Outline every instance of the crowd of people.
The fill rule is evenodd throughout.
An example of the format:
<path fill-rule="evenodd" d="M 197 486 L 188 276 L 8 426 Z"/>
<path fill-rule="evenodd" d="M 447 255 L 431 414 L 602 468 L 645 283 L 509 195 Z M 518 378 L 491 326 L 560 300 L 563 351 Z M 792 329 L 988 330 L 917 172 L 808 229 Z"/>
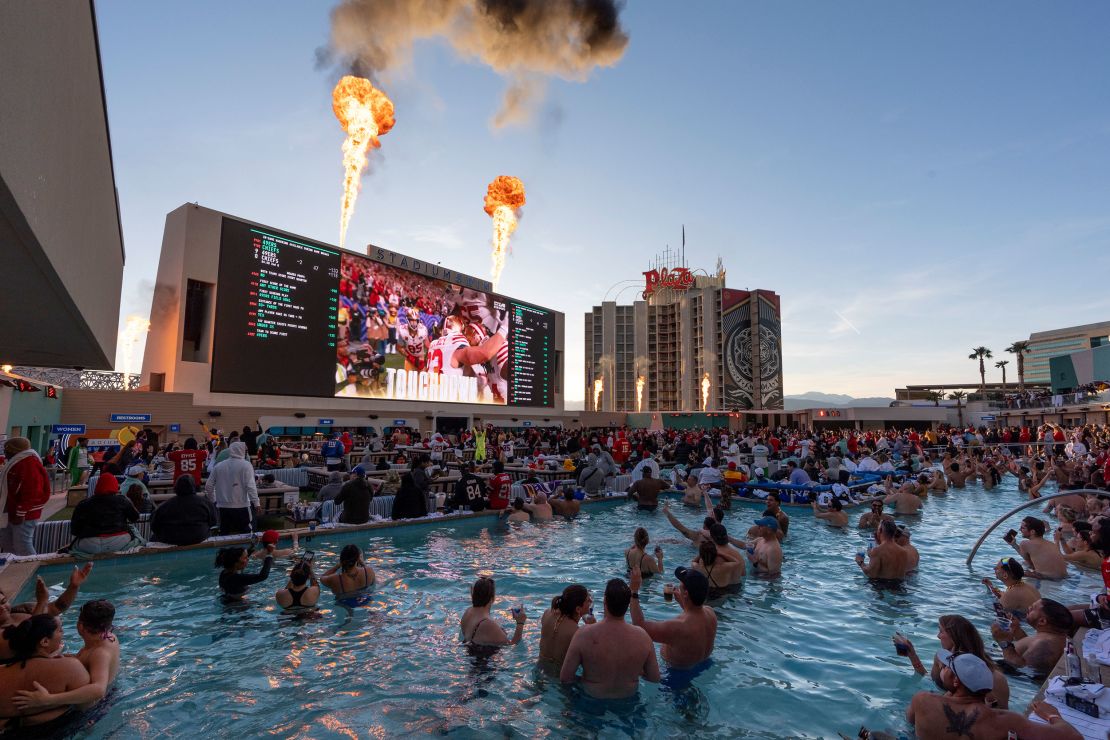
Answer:
<path fill-rule="evenodd" d="M 512 522 L 576 515 L 582 503 L 570 488 L 510 500 L 506 463 L 564 470 L 579 486 L 600 474 L 604 486 L 619 474 L 632 475 L 629 496 L 643 513 L 657 512 L 664 491 L 678 491 L 682 504 L 705 512 L 701 529 L 687 527 L 663 500 L 661 513 L 691 546 L 690 558 L 671 571 L 645 528 L 637 528 L 623 557 L 629 575 L 606 582 L 599 616 L 587 587 L 570 583 L 540 618 L 539 655 L 563 680 L 600 699 L 634 695 L 641 680 L 659 681 L 661 668 L 697 672 L 712 655 L 718 629 L 714 606 L 734 596 L 747 577 L 777 578 L 786 566 L 791 519 L 782 508 L 789 495 L 760 483 L 775 475 L 793 489 L 813 489 L 807 499 L 817 521 L 834 528 L 852 527 L 851 507 L 861 500 L 845 490 L 859 472 L 874 472 L 883 479 L 862 492 L 871 501 L 854 526 L 872 532 L 873 544 L 854 556 L 862 575 L 879 583 L 895 583 L 928 566 L 912 543 L 913 523 L 928 515 L 930 500 L 976 483 L 989 491 L 1009 475 L 1031 500 L 1047 495 L 1046 484 L 1060 494 L 1003 538 L 1016 552 L 994 564 L 995 579 L 983 579 L 999 617 L 990 632 L 1001 653 L 991 658 L 977 629 L 960 614 L 938 617 L 940 648 L 926 667 L 911 640 L 895 634 L 894 645 L 918 673 L 929 673 L 942 693 L 920 692 L 906 710 L 920 737 L 934 736 L 946 717 L 961 716 L 967 730 L 989 736 L 1003 728 L 1023 736 L 1036 730 L 1010 708 L 1004 665 L 1043 676 L 1059 662 L 1076 627 L 1110 625 L 1110 608 L 1103 593 L 1091 603 L 1070 605 L 1043 596 L 1027 579 L 1058 580 L 1079 569 L 1110 575 L 1110 515 L 1103 495 L 1110 477 L 1110 427 L 856 431 L 752 430 L 740 434 L 723 430 L 533 429 L 515 435 L 486 428 L 448 437 L 397 432 L 388 437 L 360 440 L 368 453 L 396 450 L 410 461 L 395 492 L 394 519 L 427 515 L 427 485 L 445 448 L 487 448 L 461 471 L 447 508 L 475 511 L 498 508 Z M 52 604 L 43 600 L 8 611 L 3 634 L 13 661 L 0 670 L 0 713 L 16 724 L 52 721 L 93 700 L 118 665 L 118 646 L 103 628 L 110 606 L 91 601 L 78 623 L 89 654 L 44 675 L 35 659 L 57 653 L 59 614 L 71 601 L 88 570 L 76 571 L 70 589 Z M 246 436 L 257 449 L 267 441 L 249 428 L 229 439 L 212 434 L 203 446 L 189 441 L 182 448 L 199 467 L 215 457 L 203 486 L 217 504 L 198 494 L 196 468 L 184 469 L 174 482 L 175 497 L 153 511 L 155 535 L 188 544 L 218 524 L 222 531 L 252 532 L 254 472 Z M 318 576 L 312 552 L 277 548 L 278 532 L 265 532 L 255 546 L 222 548 L 216 558 L 219 591 L 227 602 L 243 602 L 252 587 L 267 582 L 276 559 L 291 558 L 284 585 L 272 597 L 285 614 L 314 613 L 324 586 L 346 605 L 360 605 L 377 580 L 357 546 L 345 547 L 336 564 Z M 125 454 L 94 473 L 94 494 L 74 511 L 75 547 L 84 552 L 112 551 L 138 515 L 139 504 L 121 493 L 114 469 L 131 479 Z M 514 607 L 511 636 L 490 612 L 496 598 L 495 579 L 483 576 L 470 587 L 470 606 L 460 617 L 460 635 L 466 646 L 484 650 L 522 642 L 528 614 Z M 319 498 L 341 503 L 354 524 L 366 520 L 373 493 L 362 464 L 351 471 L 335 470 Z M 5 444 L 5 512 L 28 514 L 23 498 L 27 448 L 17 438 Z M 680 606 L 680 615 L 664 621 L 647 621 L 638 601 L 643 581 L 671 572 L 674 578 L 663 591 Z M 762 490 L 762 513 L 738 536 L 729 533 L 732 496 Z M 1049 704 L 1033 707 L 1048 724 L 1035 731 L 1076 736 Z M 229 488 L 238 498 L 218 494 Z"/>

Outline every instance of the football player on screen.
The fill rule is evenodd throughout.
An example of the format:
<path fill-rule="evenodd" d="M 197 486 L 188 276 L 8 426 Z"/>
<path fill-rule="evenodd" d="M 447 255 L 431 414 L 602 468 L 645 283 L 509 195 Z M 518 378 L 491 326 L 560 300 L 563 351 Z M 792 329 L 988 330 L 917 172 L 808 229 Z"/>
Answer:
<path fill-rule="evenodd" d="M 479 379 L 479 388 L 484 394 L 486 388 L 492 396 L 490 402 L 501 404 L 507 403 L 507 380 L 506 375 L 509 352 L 508 344 L 504 343 L 500 347 L 493 358 L 483 366 L 474 368 Z M 478 347 L 491 337 L 483 324 L 471 323 L 464 328 L 464 334 L 472 347 Z"/>
<path fill-rule="evenodd" d="M 462 317 L 452 314 L 444 320 L 444 335 L 433 341 L 429 347 L 428 371 L 449 375 L 467 375 L 468 366 L 482 365 L 494 359 L 502 347 L 506 346 L 507 321 L 503 332 L 499 329 L 474 347 L 463 332 L 467 324 Z"/>
<path fill-rule="evenodd" d="M 406 371 L 424 371 L 427 364 L 429 345 L 429 333 L 427 327 L 419 318 L 418 310 L 410 307 L 406 312 L 407 322 L 399 330 L 399 341 L 403 349 L 405 360 L 404 366 Z"/>

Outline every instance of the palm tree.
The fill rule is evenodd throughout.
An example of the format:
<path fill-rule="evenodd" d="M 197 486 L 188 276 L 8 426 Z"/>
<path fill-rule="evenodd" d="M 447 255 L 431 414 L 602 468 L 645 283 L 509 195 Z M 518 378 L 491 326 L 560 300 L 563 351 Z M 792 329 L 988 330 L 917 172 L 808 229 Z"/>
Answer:
<path fill-rule="evenodd" d="M 985 393 L 985 365 L 984 360 L 993 357 L 991 350 L 982 346 L 974 348 L 968 359 L 979 359 L 979 370 L 981 377 L 981 392 Z"/>
<path fill-rule="evenodd" d="M 927 400 L 933 401 L 935 406 L 939 406 L 939 401 L 944 399 L 945 395 L 943 391 L 933 391 L 931 390 L 926 392 L 926 396 Z"/>
<path fill-rule="evenodd" d="M 967 395 L 966 391 L 958 390 L 949 394 L 948 398 L 957 402 L 958 418 L 958 426 L 963 428 L 962 403 L 963 400 Z"/>
<path fill-rule="evenodd" d="M 1006 389 L 1006 367 L 1010 362 L 1007 360 L 1001 360 L 995 363 L 995 367 L 1000 368 L 1002 372 L 1002 379 L 1003 391 L 1007 390 Z"/>
<path fill-rule="evenodd" d="M 1024 354 L 1029 351 L 1029 341 L 1014 341 L 1005 351 L 1016 355 L 1017 359 L 1017 370 L 1019 378 L 1019 389 L 1023 394 L 1025 389 L 1024 382 Z"/>

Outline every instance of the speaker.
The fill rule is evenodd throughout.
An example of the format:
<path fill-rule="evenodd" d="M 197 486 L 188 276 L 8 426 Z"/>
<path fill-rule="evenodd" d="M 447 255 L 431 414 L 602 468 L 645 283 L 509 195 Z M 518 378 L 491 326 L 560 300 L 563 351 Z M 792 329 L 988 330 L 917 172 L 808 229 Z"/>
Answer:
<path fill-rule="evenodd" d="M 214 418 L 219 417 L 223 414 L 219 411 L 217 410 L 213 410 L 208 412 L 208 416 Z"/>
<path fill-rule="evenodd" d="M 295 418 L 301 419 L 305 418 L 306 414 L 302 412 L 297 412 L 294 414 Z"/>

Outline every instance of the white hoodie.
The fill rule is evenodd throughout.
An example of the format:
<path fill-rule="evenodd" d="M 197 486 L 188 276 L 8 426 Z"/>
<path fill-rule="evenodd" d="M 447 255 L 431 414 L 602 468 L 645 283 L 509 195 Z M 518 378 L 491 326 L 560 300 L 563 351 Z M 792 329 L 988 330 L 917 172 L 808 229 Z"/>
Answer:
<path fill-rule="evenodd" d="M 220 508 L 244 508 L 260 506 L 256 487 L 253 467 L 245 458 L 247 449 L 245 443 L 237 441 L 230 445 L 228 458 L 215 465 L 205 485 L 205 495 Z"/>

